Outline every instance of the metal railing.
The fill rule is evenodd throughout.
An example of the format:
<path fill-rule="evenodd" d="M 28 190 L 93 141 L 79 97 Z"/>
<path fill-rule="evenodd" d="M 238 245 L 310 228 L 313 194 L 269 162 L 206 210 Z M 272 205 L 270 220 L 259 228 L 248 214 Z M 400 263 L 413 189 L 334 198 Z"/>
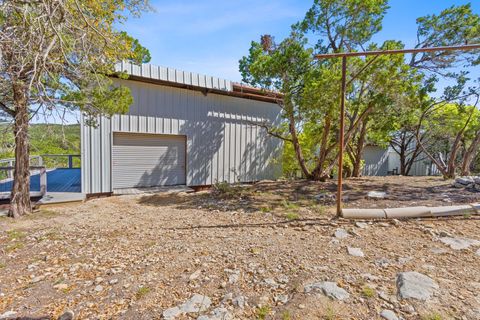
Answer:
<path fill-rule="evenodd" d="M 47 188 L 47 170 L 45 166 L 30 166 L 30 180 L 31 196 L 37 197 L 38 196 L 44 196 L 46 192 Z M 0 199 L 9 199 L 11 191 L 13 187 L 13 179 L 7 177 L 13 176 L 13 172 L 16 167 L 10 166 L 2 166 L 0 169 L 1 176 L 6 176 L 7 178 L 0 180 Z"/>
<path fill-rule="evenodd" d="M 71 169 L 76 168 L 80 168 L 81 166 L 80 159 L 81 155 L 77 154 L 44 154 L 39 156 L 41 165 L 45 165 L 49 168 L 67 168 Z M 68 160 L 65 162 L 61 161 L 63 160 Z"/>
<path fill-rule="evenodd" d="M 77 169 L 81 167 L 81 155 L 77 154 L 44 154 L 40 155 L 36 155 L 30 156 L 30 164 L 33 166 L 45 167 L 49 169 L 60 168 Z M 15 158 L 6 158 L 4 159 L 0 159 L 0 168 L 10 167 L 14 167 L 15 163 Z M 5 171 L 0 171 L 0 179 L 9 178 L 13 178 L 13 171 L 7 171 L 3 170 Z"/>

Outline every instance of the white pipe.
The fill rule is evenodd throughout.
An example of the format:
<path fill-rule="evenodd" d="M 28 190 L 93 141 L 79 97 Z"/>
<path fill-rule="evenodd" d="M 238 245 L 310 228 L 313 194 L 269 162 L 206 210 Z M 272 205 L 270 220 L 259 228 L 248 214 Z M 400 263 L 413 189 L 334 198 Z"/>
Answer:
<path fill-rule="evenodd" d="M 386 218 L 388 219 L 411 218 L 430 217 L 431 216 L 431 212 L 430 208 L 424 206 L 420 206 L 418 207 L 395 208 L 386 209 L 384 210 L 386 214 Z"/>
<path fill-rule="evenodd" d="M 342 209 L 342 217 L 349 219 L 400 219 L 411 218 L 434 217 L 459 216 L 480 214 L 480 204 L 470 204 L 468 205 L 449 206 L 437 207 L 424 207 L 426 206 L 413 207 L 380 209 Z"/>

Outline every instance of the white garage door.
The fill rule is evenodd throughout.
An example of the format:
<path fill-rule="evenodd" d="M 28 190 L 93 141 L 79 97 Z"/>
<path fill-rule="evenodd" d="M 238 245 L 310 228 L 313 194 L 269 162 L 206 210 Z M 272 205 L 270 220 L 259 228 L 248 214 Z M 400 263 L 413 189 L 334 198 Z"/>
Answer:
<path fill-rule="evenodd" d="M 114 189 L 136 187 L 149 187 L 158 186 L 181 185 L 185 184 L 185 147 L 186 143 L 185 136 L 171 136 L 152 134 L 120 133 L 114 133 L 113 137 L 112 158 L 112 181 Z"/>

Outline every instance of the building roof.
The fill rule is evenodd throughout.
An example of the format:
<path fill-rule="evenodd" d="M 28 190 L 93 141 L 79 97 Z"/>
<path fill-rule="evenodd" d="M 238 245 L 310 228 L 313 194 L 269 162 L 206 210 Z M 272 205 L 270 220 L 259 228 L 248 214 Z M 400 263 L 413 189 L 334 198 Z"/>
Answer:
<path fill-rule="evenodd" d="M 129 80 L 139 81 L 200 91 L 206 94 L 213 93 L 267 102 L 276 103 L 281 100 L 283 96 L 278 93 L 257 88 L 234 82 L 221 78 L 165 67 L 149 64 L 138 65 L 124 61 L 114 66 L 117 73 L 125 73 L 129 76 Z"/>

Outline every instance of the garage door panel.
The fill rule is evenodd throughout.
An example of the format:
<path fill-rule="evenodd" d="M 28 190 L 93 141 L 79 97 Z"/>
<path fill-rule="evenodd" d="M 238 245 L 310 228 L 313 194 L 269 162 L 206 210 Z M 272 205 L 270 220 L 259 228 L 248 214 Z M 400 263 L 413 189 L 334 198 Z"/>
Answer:
<path fill-rule="evenodd" d="M 150 134 L 114 133 L 112 153 L 112 179 L 114 188 L 145 187 L 168 185 L 174 185 L 185 184 L 185 136 L 170 136 Z"/>

